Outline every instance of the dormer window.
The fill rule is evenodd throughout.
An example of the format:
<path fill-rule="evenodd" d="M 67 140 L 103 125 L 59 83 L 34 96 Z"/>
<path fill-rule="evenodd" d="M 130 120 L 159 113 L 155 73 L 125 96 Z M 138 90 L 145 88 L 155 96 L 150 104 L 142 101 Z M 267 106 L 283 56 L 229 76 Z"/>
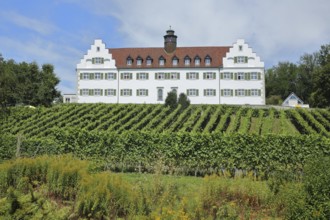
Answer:
<path fill-rule="evenodd" d="M 195 64 L 195 66 L 199 66 L 200 65 L 200 61 L 201 61 L 199 56 L 196 56 L 194 60 Z"/>
<path fill-rule="evenodd" d="M 139 57 L 137 57 L 136 62 L 137 60 L 137 65 L 140 66 L 142 65 L 142 59 L 139 55 Z"/>
<path fill-rule="evenodd" d="M 190 64 L 190 60 L 189 56 L 187 56 L 184 58 L 184 62 L 186 66 L 189 66 Z"/>
<path fill-rule="evenodd" d="M 146 63 L 149 67 L 152 63 L 152 59 L 149 55 L 146 59 Z"/>
<path fill-rule="evenodd" d="M 204 61 L 206 66 L 212 65 L 211 64 L 211 57 L 207 55 L 208 56 L 206 56 Z"/>
<path fill-rule="evenodd" d="M 159 59 L 159 64 L 160 66 L 164 66 L 165 64 L 165 60 L 163 56 L 162 55 Z"/>
<path fill-rule="evenodd" d="M 133 61 L 133 59 L 129 56 L 126 61 L 127 65 L 132 65 Z"/>
<path fill-rule="evenodd" d="M 178 64 L 178 58 L 177 57 L 173 57 L 172 61 L 172 65 L 175 66 L 179 65 Z"/>

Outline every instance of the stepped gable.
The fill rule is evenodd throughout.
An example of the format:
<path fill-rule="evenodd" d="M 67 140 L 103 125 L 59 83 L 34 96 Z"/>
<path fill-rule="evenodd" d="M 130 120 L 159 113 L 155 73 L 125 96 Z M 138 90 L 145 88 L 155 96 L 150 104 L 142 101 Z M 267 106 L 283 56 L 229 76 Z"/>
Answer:
<path fill-rule="evenodd" d="M 206 68 L 204 67 L 218 68 L 223 66 L 223 57 L 225 57 L 227 52 L 229 52 L 230 47 L 222 46 L 212 46 L 208 47 L 177 47 L 174 52 L 168 54 L 164 48 L 110 48 L 108 53 L 112 54 L 113 59 L 115 59 L 117 68 L 125 69 L 150 68 L 180 68 L 199 67 Z M 195 66 L 194 60 L 197 55 L 201 60 L 200 65 Z M 173 57 L 177 57 L 179 60 L 178 65 L 173 66 L 172 61 Z M 187 55 L 191 60 L 190 65 L 185 65 L 184 59 Z M 211 65 L 205 65 L 205 59 L 208 55 L 211 59 Z M 164 65 L 159 65 L 159 58 L 162 57 L 166 60 Z M 148 56 L 152 58 L 152 62 L 151 65 L 147 65 L 146 59 Z M 143 58 L 142 59 L 142 65 L 137 65 L 136 59 L 139 57 Z M 134 60 L 131 65 L 127 65 L 127 58 L 130 57 Z"/>

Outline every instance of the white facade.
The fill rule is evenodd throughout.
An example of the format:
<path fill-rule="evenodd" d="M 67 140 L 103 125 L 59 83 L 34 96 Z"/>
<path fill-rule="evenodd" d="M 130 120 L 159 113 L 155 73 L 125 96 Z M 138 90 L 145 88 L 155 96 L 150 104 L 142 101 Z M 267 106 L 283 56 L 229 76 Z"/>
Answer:
<path fill-rule="evenodd" d="M 161 66 L 158 55 L 151 58 L 142 57 L 139 62 L 140 58 L 133 57 L 132 61 L 136 67 L 132 67 L 130 63 L 125 61 L 131 54 L 123 55 L 122 49 L 115 49 L 117 58 L 111 53 L 111 49 L 107 49 L 104 43 L 100 40 L 96 40 L 90 49 L 77 66 L 77 91 L 79 103 L 155 103 L 164 103 L 167 93 L 173 90 L 177 90 L 177 94 L 186 93 L 192 104 L 232 104 L 243 105 L 247 104 L 256 105 L 265 105 L 264 63 L 260 59 L 243 40 L 239 40 L 230 47 L 227 47 L 228 51 L 221 57 L 211 57 L 212 63 L 219 62 L 223 64 L 218 66 L 208 65 L 203 56 L 198 62 L 198 57 L 203 53 L 208 54 L 206 47 L 196 48 L 177 48 L 177 55 L 182 51 L 194 51 L 195 55 L 190 55 L 191 60 L 189 65 L 180 60 L 180 66 L 176 66 L 169 57 L 166 61 L 166 66 Z M 140 53 L 149 54 L 155 53 L 150 49 L 146 48 L 137 49 Z M 148 67 L 147 59 L 155 63 L 155 65 Z M 174 51 L 173 55 L 163 52 L 165 56 L 172 57 L 176 56 Z M 140 67 L 138 63 L 144 61 L 144 65 Z M 203 60 L 203 65 L 198 64 Z M 158 52 L 163 50 L 156 48 Z M 199 52 L 200 48 L 204 52 Z"/>

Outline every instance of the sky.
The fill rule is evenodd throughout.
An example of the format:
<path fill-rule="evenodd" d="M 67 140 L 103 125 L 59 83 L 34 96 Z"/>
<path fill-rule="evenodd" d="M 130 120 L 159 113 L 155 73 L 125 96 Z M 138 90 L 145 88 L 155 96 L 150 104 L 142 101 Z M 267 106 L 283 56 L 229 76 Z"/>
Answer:
<path fill-rule="evenodd" d="M 58 89 L 63 93 L 75 93 L 76 85 L 76 76 L 75 69 L 77 64 L 93 43 L 95 39 L 102 39 L 108 48 L 136 47 L 163 47 L 163 37 L 170 26 L 178 37 L 178 46 L 230 46 L 238 39 L 244 39 L 265 64 L 266 68 L 270 68 L 281 62 L 287 62 L 298 63 L 300 57 L 306 53 L 310 54 L 319 50 L 321 45 L 330 44 L 330 0 L 168 0 L 164 1 L 154 0 L 0 0 L 0 52 L 5 60 L 13 59 L 17 62 L 36 62 L 40 65 L 47 63 L 54 65 L 56 74 L 61 80 Z"/>

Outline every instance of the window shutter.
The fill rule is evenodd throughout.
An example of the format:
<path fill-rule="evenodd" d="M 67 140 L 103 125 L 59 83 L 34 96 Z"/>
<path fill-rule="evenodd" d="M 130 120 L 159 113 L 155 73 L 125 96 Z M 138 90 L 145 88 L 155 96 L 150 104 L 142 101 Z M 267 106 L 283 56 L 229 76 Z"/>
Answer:
<path fill-rule="evenodd" d="M 117 90 L 113 89 L 113 95 L 116 96 L 116 91 Z"/>
<path fill-rule="evenodd" d="M 250 80 L 250 72 L 246 72 L 248 73 L 245 73 L 246 77 L 246 80 Z"/>
<path fill-rule="evenodd" d="M 113 73 L 113 79 L 117 79 L 117 73 Z"/>
<path fill-rule="evenodd" d="M 130 96 L 132 96 L 132 89 L 130 89 L 129 92 Z"/>
<path fill-rule="evenodd" d="M 101 73 L 101 79 L 105 78 L 104 77 L 104 73 Z"/>
<path fill-rule="evenodd" d="M 93 89 L 89 89 L 89 95 L 92 96 L 94 95 L 94 90 Z"/>
<path fill-rule="evenodd" d="M 132 79 L 132 75 L 134 74 L 130 73 L 129 74 L 129 79 Z"/>
<path fill-rule="evenodd" d="M 206 72 L 204 72 L 203 75 L 203 79 L 206 79 Z"/>
<path fill-rule="evenodd" d="M 220 78 L 223 79 L 225 77 L 223 75 L 225 74 L 222 72 L 220 74 Z"/>
<path fill-rule="evenodd" d="M 216 96 L 216 89 L 214 89 L 213 92 L 214 96 Z"/>
<path fill-rule="evenodd" d="M 158 73 L 155 73 L 155 79 L 158 79 Z"/>
<path fill-rule="evenodd" d="M 100 95 L 103 96 L 103 89 L 100 90 Z"/>
<path fill-rule="evenodd" d="M 248 96 L 251 96 L 251 90 L 250 89 L 246 91 L 248 91 Z"/>
<path fill-rule="evenodd" d="M 137 73 L 136 75 L 136 79 L 139 80 L 140 78 L 140 73 Z"/>
<path fill-rule="evenodd" d="M 261 90 L 259 88 L 258 93 L 258 95 L 261 96 Z"/>
<path fill-rule="evenodd" d="M 237 96 L 237 90 L 235 90 L 235 96 Z"/>
<path fill-rule="evenodd" d="M 139 96 L 139 89 L 137 89 L 136 92 L 136 96 Z"/>
<path fill-rule="evenodd" d="M 175 73 L 177 74 L 177 79 L 180 79 L 180 73 L 179 72 Z"/>
<path fill-rule="evenodd" d="M 234 73 L 235 80 L 237 80 L 237 72 Z"/>
<path fill-rule="evenodd" d="M 120 92 L 120 96 L 123 96 L 123 89 L 121 89 Z"/>
<path fill-rule="evenodd" d="M 186 75 L 186 79 L 189 79 L 189 73 L 187 71 Z"/>
<path fill-rule="evenodd" d="M 231 75 L 231 79 L 233 79 L 233 72 L 231 72 L 230 75 Z"/>
<path fill-rule="evenodd" d="M 206 89 L 204 89 L 204 96 L 206 96 Z"/>
<path fill-rule="evenodd" d="M 262 73 L 258 72 L 258 80 L 262 79 L 261 78 L 261 74 Z"/>
<path fill-rule="evenodd" d="M 94 78 L 94 73 L 90 73 L 90 80 L 93 80 Z"/>
<path fill-rule="evenodd" d="M 196 93 L 196 95 L 199 96 L 199 90 L 197 88 Z"/>
<path fill-rule="evenodd" d="M 92 58 L 92 64 L 96 63 L 95 62 L 95 58 Z"/>
<path fill-rule="evenodd" d="M 248 63 L 248 57 L 246 55 L 245 59 L 245 63 Z"/>
<path fill-rule="evenodd" d="M 105 96 L 108 96 L 108 89 L 105 89 L 104 92 Z"/>
<path fill-rule="evenodd" d="M 146 89 L 146 96 L 148 96 L 148 89 Z"/>
<path fill-rule="evenodd" d="M 146 73 L 146 78 L 148 81 L 149 77 L 149 73 Z"/>
<path fill-rule="evenodd" d="M 234 63 L 237 63 L 237 57 L 234 57 Z"/>
<path fill-rule="evenodd" d="M 108 74 L 110 73 L 105 73 L 105 80 L 109 79 L 108 78 Z"/>
<path fill-rule="evenodd" d="M 231 96 L 233 96 L 233 90 L 230 90 Z"/>
<path fill-rule="evenodd" d="M 123 73 L 121 73 L 121 79 L 123 79 Z"/>
<path fill-rule="evenodd" d="M 80 89 L 80 96 L 82 96 L 82 89 Z"/>
<path fill-rule="evenodd" d="M 80 79 L 84 78 L 83 77 L 83 74 L 81 72 L 80 74 Z"/>
<path fill-rule="evenodd" d="M 212 76 L 213 74 L 213 79 L 216 79 L 216 73 L 214 71 L 213 73 Z"/>
<path fill-rule="evenodd" d="M 196 75 L 196 79 L 199 79 L 199 73 L 197 71 Z"/>
<path fill-rule="evenodd" d="M 224 92 L 222 88 L 221 90 L 221 96 L 225 95 L 224 94 Z"/>

